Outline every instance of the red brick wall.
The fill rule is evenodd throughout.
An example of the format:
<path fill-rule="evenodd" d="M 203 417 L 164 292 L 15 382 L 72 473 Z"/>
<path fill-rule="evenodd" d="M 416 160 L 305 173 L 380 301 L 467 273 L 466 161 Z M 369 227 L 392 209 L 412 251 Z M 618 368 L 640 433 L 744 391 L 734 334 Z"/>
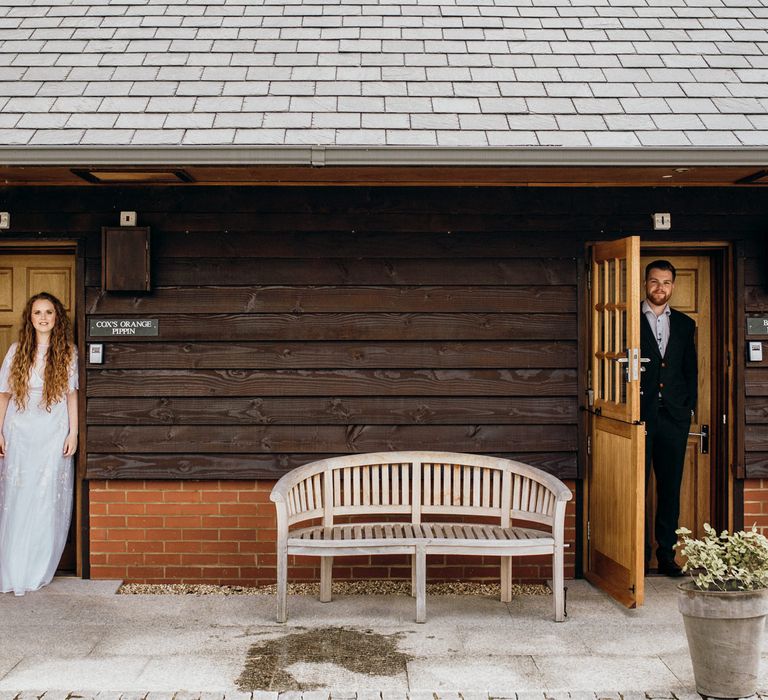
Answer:
<path fill-rule="evenodd" d="M 745 529 L 750 528 L 755 523 L 763 535 L 768 535 L 768 479 L 749 479 L 744 481 L 744 525 Z"/>
<path fill-rule="evenodd" d="M 141 583 L 202 583 L 260 585 L 275 582 L 275 510 L 268 497 L 274 482 L 264 481 L 112 481 L 90 481 L 90 558 L 92 578 L 109 578 Z M 429 580 L 498 580 L 498 559 L 491 557 L 453 557 L 433 556 L 428 559 Z M 341 579 L 387 578 L 410 579 L 410 561 L 404 556 L 338 558 L 333 575 Z M 543 581 L 551 576 L 548 556 L 515 559 L 513 576 L 519 581 Z M 292 580 L 319 580 L 318 558 L 298 557 L 292 560 L 289 575 Z M 566 577 L 574 576 L 576 524 L 575 505 L 571 500 L 566 516 L 566 541 L 572 545 L 566 552 Z"/>

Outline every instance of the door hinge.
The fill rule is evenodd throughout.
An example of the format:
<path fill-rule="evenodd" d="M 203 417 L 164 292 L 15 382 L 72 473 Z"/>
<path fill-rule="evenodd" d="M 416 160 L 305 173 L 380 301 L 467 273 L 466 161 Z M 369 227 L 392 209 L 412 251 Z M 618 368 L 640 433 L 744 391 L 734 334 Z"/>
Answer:
<path fill-rule="evenodd" d="M 590 265 L 588 265 L 587 270 L 587 286 L 588 290 L 591 290 L 592 270 Z"/>
<path fill-rule="evenodd" d="M 587 454 L 590 455 L 591 455 L 591 436 L 587 436 Z"/>
<path fill-rule="evenodd" d="M 635 594 L 636 590 L 636 588 L 634 584 L 632 584 L 629 588 L 630 592 L 633 594 Z"/>
<path fill-rule="evenodd" d="M 588 542 L 592 539 L 591 538 L 590 522 L 588 519 L 587 524 L 587 540 Z"/>
<path fill-rule="evenodd" d="M 724 412 L 722 415 L 722 423 L 723 425 L 727 425 L 727 416 Z"/>

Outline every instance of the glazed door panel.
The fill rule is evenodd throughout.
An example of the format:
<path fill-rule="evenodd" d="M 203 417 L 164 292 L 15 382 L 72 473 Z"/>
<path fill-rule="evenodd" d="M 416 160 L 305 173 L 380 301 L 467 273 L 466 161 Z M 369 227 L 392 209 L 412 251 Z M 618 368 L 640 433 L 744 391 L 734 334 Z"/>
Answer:
<path fill-rule="evenodd" d="M 630 237 L 621 240 L 596 244 L 592 250 L 590 297 L 591 322 L 590 393 L 590 443 L 587 480 L 587 552 L 585 574 L 588 579 L 628 607 L 642 605 L 644 596 L 643 538 L 644 496 L 644 428 L 640 421 L 640 298 L 639 294 L 640 270 L 639 237 Z"/>

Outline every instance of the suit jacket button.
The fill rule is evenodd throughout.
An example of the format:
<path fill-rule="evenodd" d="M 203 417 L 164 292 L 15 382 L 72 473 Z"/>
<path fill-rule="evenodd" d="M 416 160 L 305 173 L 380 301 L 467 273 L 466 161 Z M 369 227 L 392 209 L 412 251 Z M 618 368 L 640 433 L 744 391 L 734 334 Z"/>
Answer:
<path fill-rule="evenodd" d="M 660 383 L 659 386 L 660 389 L 664 387 L 664 384 L 662 383 Z"/>
<path fill-rule="evenodd" d="M 666 363 L 664 362 L 662 362 L 661 365 L 662 368 L 665 368 L 666 367 Z"/>

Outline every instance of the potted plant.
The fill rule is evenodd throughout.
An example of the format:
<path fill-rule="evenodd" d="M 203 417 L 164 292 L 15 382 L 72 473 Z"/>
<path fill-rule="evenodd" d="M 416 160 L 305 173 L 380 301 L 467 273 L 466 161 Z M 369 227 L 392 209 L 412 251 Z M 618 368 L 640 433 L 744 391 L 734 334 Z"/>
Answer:
<path fill-rule="evenodd" d="M 717 533 L 711 525 L 704 524 L 705 536 L 699 540 L 691 538 L 691 531 L 685 528 L 678 529 L 680 553 L 687 559 L 682 570 L 691 573 L 691 580 L 679 585 L 678 606 L 683 616 L 697 691 L 703 696 L 719 698 L 737 698 L 750 696 L 756 692 L 765 619 L 768 614 L 768 539 L 758 532 L 754 525 L 750 531 Z"/>

